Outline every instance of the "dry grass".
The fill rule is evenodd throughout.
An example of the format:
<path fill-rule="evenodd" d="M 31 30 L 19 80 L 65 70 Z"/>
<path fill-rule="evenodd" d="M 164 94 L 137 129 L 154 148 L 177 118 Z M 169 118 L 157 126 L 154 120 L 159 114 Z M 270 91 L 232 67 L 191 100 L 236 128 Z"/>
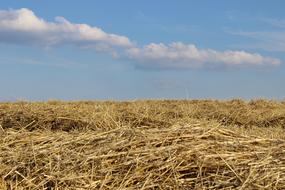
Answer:
<path fill-rule="evenodd" d="M 265 100 L 259 100 L 247 102 L 240 100 L 225 101 L 223 102 L 207 100 L 203 101 L 147 101 L 125 102 L 63 102 L 53 101 L 42 103 L 0 103 L 0 189 L 171 189 L 285 189 L 285 103 Z"/>

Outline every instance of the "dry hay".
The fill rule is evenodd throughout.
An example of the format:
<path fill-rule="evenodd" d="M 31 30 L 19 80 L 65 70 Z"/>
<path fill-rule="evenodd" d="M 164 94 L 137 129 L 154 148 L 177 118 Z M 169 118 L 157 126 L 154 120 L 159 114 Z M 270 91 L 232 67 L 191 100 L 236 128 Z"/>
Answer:
<path fill-rule="evenodd" d="M 166 100 L 164 101 L 146 101 L 124 102 L 93 102 L 89 101 L 81 102 L 65 102 L 53 101 L 42 103 L 29 103 L 25 102 L 11 103 L 0 103 L 0 123 L 4 129 L 8 128 L 21 129 L 24 127 L 28 130 L 41 129 L 62 130 L 67 131 L 86 128 L 95 130 L 100 129 L 104 129 L 108 130 L 116 127 L 125 125 L 135 127 L 145 126 L 162 127 L 169 127 L 175 124 L 180 123 L 186 124 L 193 119 L 212 121 L 216 121 L 226 126 L 235 125 L 245 127 L 253 126 L 264 127 L 285 127 L 285 102 L 280 102 L 265 100 L 259 100 L 247 102 L 241 100 L 221 101 L 203 100 L 181 101 L 174 101 Z"/>
<path fill-rule="evenodd" d="M 28 103 L 6 104 L 0 105 L 1 124 L 0 129 L 0 189 L 165 189 L 285 189 L 285 140 L 280 132 L 284 132 L 281 120 L 274 124 L 274 128 L 270 128 L 266 125 L 261 125 L 265 119 L 284 116 L 282 110 L 283 103 L 274 103 L 256 108 L 256 112 L 268 111 L 272 115 L 261 118 L 255 124 L 253 118 L 246 118 L 248 123 L 252 122 L 253 127 L 247 128 L 252 125 L 238 125 L 234 123 L 230 125 L 223 120 L 212 115 L 201 107 L 214 107 L 218 104 L 234 104 L 230 102 L 201 101 L 197 102 L 157 102 L 115 103 L 61 103 L 57 102 L 50 104 L 38 103 L 32 104 Z M 240 109 L 251 107 L 252 102 L 248 103 L 241 102 Z M 274 135 L 260 132 L 261 127 L 271 130 Z M 216 111 L 225 114 L 231 113 L 221 106 Z M 198 111 L 206 113 L 198 118 Z M 191 104 L 194 111 L 189 110 Z"/>

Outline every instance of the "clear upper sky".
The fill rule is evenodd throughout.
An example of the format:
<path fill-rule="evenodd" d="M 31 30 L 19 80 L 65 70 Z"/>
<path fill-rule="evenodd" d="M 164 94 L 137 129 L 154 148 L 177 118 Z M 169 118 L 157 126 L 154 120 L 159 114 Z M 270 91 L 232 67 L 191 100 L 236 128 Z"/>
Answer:
<path fill-rule="evenodd" d="M 110 0 L 86 0 L 82 1 L 58 0 L 41 1 L 37 0 L 0 0 L 0 100 L 37 100 L 58 99 L 69 100 L 92 99 L 109 99 L 122 100 L 145 99 L 159 99 L 212 98 L 219 99 L 242 98 L 262 98 L 285 99 L 285 0 L 221 0 L 217 1 L 209 0 L 155 0 L 146 0 L 142 1 L 124 0 L 120 1 Z"/>

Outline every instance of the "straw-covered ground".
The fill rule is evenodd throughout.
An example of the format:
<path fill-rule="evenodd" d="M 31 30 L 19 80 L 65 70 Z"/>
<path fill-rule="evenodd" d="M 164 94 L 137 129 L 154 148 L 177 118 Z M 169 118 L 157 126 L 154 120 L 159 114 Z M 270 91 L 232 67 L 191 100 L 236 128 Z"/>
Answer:
<path fill-rule="evenodd" d="M 36 189 L 169 189 L 285 189 L 285 102 L 258 100 L 246 102 L 241 100 L 221 101 L 202 100 L 198 101 L 146 101 L 124 102 L 64 102 L 52 101 L 39 103 L 35 102 L 0 103 L 0 189 Z"/>

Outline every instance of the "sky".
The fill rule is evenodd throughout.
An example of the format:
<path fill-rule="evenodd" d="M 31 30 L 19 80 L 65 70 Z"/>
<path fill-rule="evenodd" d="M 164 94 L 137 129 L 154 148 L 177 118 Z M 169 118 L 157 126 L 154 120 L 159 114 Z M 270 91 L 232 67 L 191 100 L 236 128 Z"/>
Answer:
<path fill-rule="evenodd" d="M 149 99 L 227 99 L 238 98 L 249 99 L 264 98 L 284 100 L 285 96 L 285 22 L 285 0 L 241 0 L 237 1 L 231 0 L 182 0 L 178 1 L 170 0 L 147 0 L 141 1 L 125 0 L 121 1 L 109 0 L 60 1 L 52 0 L 47 1 L 39 0 L 1 0 L 0 5 L 0 101 L 28 100 L 35 101 L 42 101 L 54 99 L 65 100 L 126 100 Z"/>

